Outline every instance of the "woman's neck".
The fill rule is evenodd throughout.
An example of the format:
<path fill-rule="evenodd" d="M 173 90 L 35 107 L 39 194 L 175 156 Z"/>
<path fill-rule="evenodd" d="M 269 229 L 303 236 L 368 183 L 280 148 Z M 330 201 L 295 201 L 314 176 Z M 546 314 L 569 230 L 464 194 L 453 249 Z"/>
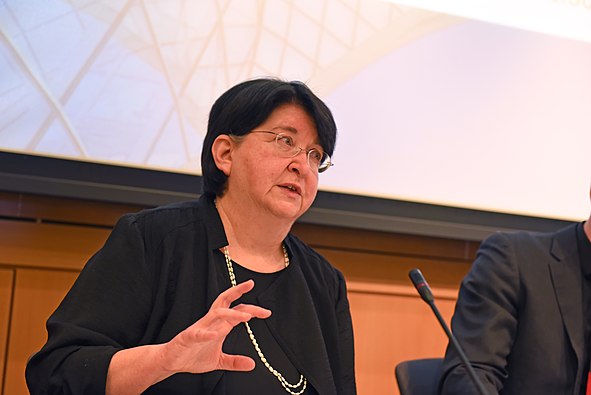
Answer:
<path fill-rule="evenodd" d="M 254 271 L 265 272 L 273 272 L 285 268 L 282 243 L 291 228 L 292 223 L 286 223 L 270 215 L 245 207 L 226 196 L 216 199 L 216 205 L 222 221 L 228 242 L 228 251 L 232 259 L 242 266 Z"/>

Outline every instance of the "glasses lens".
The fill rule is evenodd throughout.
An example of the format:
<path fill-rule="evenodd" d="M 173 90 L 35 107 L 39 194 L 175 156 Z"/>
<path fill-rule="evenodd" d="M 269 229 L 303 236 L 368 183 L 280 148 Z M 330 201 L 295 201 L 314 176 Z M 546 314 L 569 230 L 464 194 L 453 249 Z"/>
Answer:
<path fill-rule="evenodd" d="M 318 172 L 321 173 L 325 171 L 332 166 L 331 158 L 328 154 L 324 153 L 320 154 L 319 152 L 320 156 L 320 160 L 317 161 L 314 168 L 318 169 Z"/>
<path fill-rule="evenodd" d="M 314 149 L 310 149 L 308 152 L 308 161 L 311 168 L 317 169 L 319 168 L 323 158 L 323 154 L 318 151 L 318 150 Z"/>
<path fill-rule="evenodd" d="M 316 149 L 310 149 L 307 153 L 307 161 L 311 169 L 316 170 L 320 173 L 325 171 L 332 166 L 331 159 L 329 155 Z M 299 154 L 303 149 L 298 147 L 291 136 L 281 133 L 276 134 L 275 142 L 278 149 L 281 152 L 287 157 L 293 157 Z"/>
<path fill-rule="evenodd" d="M 295 144 L 291 136 L 286 135 L 282 134 L 277 134 L 275 139 L 278 149 L 283 152 L 291 156 L 296 156 L 299 151 L 298 147 Z"/>

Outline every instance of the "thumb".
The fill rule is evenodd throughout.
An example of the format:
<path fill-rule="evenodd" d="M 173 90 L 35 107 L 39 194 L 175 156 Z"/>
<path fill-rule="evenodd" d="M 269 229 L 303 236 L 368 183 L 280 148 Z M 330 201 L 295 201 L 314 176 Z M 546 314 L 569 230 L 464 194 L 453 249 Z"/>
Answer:
<path fill-rule="evenodd" d="M 255 367 L 255 362 L 252 358 L 245 356 L 240 355 L 236 355 L 222 354 L 220 358 L 219 365 L 219 370 L 240 371 L 252 371 Z"/>

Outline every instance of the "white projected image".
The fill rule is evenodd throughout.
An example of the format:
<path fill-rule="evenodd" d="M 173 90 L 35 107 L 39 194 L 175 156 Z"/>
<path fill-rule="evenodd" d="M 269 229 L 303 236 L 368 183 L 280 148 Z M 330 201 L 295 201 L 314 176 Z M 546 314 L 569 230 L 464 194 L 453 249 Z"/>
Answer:
<path fill-rule="evenodd" d="M 239 81 L 259 76 L 273 76 L 304 81 L 324 99 L 334 111 L 339 129 L 334 168 L 319 177 L 322 190 L 563 219 L 583 219 L 589 212 L 591 121 L 587 115 L 591 92 L 591 11 L 558 1 L 528 0 L 529 13 L 517 6 L 514 13 L 505 12 L 509 1 L 492 2 L 496 7 L 468 8 L 470 2 L 347 0 L 258 1 L 248 0 L 40 1 L 0 0 L 0 150 L 186 173 L 200 174 L 200 151 L 210 106 L 221 93 Z M 544 29 L 544 16 L 549 10 L 556 15 Z M 489 20 L 481 11 L 492 10 Z"/>

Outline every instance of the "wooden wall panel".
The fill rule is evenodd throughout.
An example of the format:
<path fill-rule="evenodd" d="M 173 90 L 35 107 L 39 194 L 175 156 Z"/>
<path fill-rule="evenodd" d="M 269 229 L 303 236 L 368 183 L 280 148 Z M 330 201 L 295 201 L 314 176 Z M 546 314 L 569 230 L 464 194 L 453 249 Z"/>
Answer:
<path fill-rule="evenodd" d="M 74 224 L 88 224 L 94 226 L 101 226 L 108 227 L 112 226 L 123 213 L 134 212 L 139 211 L 143 206 L 102 202 L 101 203 L 85 200 L 20 194 L 4 192 L 0 192 L 0 216 L 28 219 L 41 219 L 47 222 L 62 222 Z"/>
<path fill-rule="evenodd" d="M 378 231 L 355 229 L 312 224 L 296 223 L 292 230 L 294 234 L 315 248 L 334 248 L 346 251 L 369 251 L 390 254 L 439 258 L 445 257 L 450 259 L 461 260 L 471 259 L 475 254 L 479 243 L 469 241 L 431 237 L 391 233 Z"/>
<path fill-rule="evenodd" d="M 0 269 L 0 389 L 3 389 L 5 366 L 5 362 L 7 353 L 8 325 L 10 321 L 10 316 L 12 301 L 12 295 L 14 271 L 7 269 Z"/>
<path fill-rule="evenodd" d="M 5 220 L 0 220 L 0 232 L 2 239 L 0 243 L 0 255 L 3 264 L 16 265 L 23 267 L 32 266 L 65 269 L 80 270 L 88 259 L 102 246 L 110 231 L 109 229 L 84 226 L 60 224 L 48 224 L 40 222 Z"/>
<path fill-rule="evenodd" d="M 395 255 L 387 255 L 376 253 L 364 253 L 336 250 L 327 250 L 317 247 L 317 251 L 324 255 L 331 263 L 342 271 L 348 281 L 370 281 L 378 283 L 410 285 L 408 273 L 411 269 L 416 267 L 420 268 L 429 283 L 433 286 L 457 288 L 463 277 L 469 268 L 468 261 L 453 261 L 441 259 Z"/>
<path fill-rule="evenodd" d="M 13 313 L 9 333 L 9 338 L 4 394 L 19 395 L 28 395 L 24 375 L 27 359 L 44 344 L 46 340 L 45 322 L 61 301 L 79 273 L 62 271 L 18 269 L 16 275 Z"/>
<path fill-rule="evenodd" d="M 445 333 L 432 313 L 430 307 L 417 296 L 414 287 L 383 287 L 377 291 L 369 284 L 362 284 L 351 282 L 349 286 L 349 296 L 355 336 L 356 370 L 357 387 L 359 395 L 382 395 L 399 394 L 394 374 L 394 368 L 399 362 L 410 359 L 433 357 L 440 357 L 444 355 L 447 340 Z M 444 297 L 434 289 L 437 299 L 437 306 L 449 324 L 455 302 L 448 290 L 443 290 Z"/>
<path fill-rule="evenodd" d="M 22 195 L 14 193 L 2 192 L 0 190 L 0 216 L 11 217 L 17 217 L 19 212 L 19 202 Z"/>

